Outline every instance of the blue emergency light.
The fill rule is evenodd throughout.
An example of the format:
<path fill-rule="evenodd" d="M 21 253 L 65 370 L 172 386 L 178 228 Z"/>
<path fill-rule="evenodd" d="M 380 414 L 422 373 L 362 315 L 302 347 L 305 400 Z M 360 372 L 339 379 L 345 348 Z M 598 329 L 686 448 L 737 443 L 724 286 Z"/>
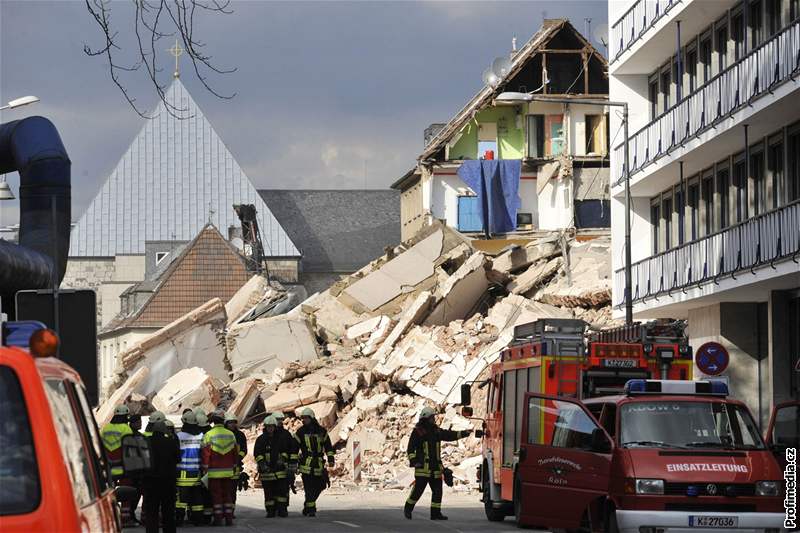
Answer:
<path fill-rule="evenodd" d="M 673 380 L 656 380 L 634 379 L 628 381 L 625 385 L 624 390 L 626 395 L 663 394 L 686 395 L 710 395 L 727 397 L 729 393 L 728 386 L 724 381 L 716 380 L 695 381 Z"/>
<path fill-rule="evenodd" d="M 22 321 L 15 321 L 3 322 L 0 328 L 1 345 L 6 346 L 12 346 L 27 349 L 29 348 L 30 339 L 36 331 L 46 329 L 46 325 L 39 321 L 31 320 L 24 320 Z"/>

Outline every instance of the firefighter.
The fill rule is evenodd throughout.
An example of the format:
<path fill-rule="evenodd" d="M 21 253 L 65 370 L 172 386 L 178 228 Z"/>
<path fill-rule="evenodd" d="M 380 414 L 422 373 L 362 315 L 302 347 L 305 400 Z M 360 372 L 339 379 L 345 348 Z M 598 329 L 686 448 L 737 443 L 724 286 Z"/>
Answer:
<path fill-rule="evenodd" d="M 225 526 L 233 526 L 233 507 L 230 486 L 234 468 L 238 460 L 238 447 L 235 435 L 229 430 L 224 427 L 224 413 L 216 410 L 211 416 L 211 420 L 215 426 L 203 435 L 201 454 L 201 471 L 208 481 L 208 489 L 211 496 L 213 512 L 213 525 L 221 526 L 224 518 Z"/>
<path fill-rule="evenodd" d="M 101 429 L 101 439 L 111 466 L 112 478 L 117 485 L 124 486 L 132 486 L 131 481 L 126 478 L 122 461 L 122 441 L 123 437 L 134 434 L 129 424 L 129 408 L 123 404 L 116 407 L 111 421 Z M 122 502 L 121 507 L 121 515 L 124 527 L 135 527 L 131 502 Z"/>
<path fill-rule="evenodd" d="M 264 421 L 263 433 L 258 437 L 254 446 L 254 454 L 258 469 L 264 494 L 265 509 L 267 518 L 288 516 L 287 506 L 288 502 L 285 495 L 288 490 L 288 470 L 290 450 L 293 448 L 291 435 L 280 431 L 278 422 L 274 416 L 268 416 Z"/>
<path fill-rule="evenodd" d="M 203 523 L 207 525 L 211 524 L 213 517 L 213 513 L 211 496 L 207 486 L 201 484 L 200 488 L 203 502 Z M 207 415 L 203 409 L 198 407 L 193 410 L 201 436 L 207 432 L 212 428 L 209 424 Z"/>
<path fill-rule="evenodd" d="M 152 436 L 152 429 L 154 425 L 159 422 L 165 422 L 166 418 L 163 412 L 159 411 L 155 411 L 148 416 L 148 422 L 142 434 L 147 437 Z"/>
<path fill-rule="evenodd" d="M 305 498 L 302 514 L 311 517 L 316 516 L 316 501 L 321 493 L 329 484 L 329 476 L 325 464 L 325 457 L 330 467 L 334 465 L 334 451 L 329 436 L 316 419 L 313 410 L 306 408 L 301 413 L 302 426 L 297 432 L 295 437 L 299 448 L 299 470 L 302 476 Z"/>
<path fill-rule="evenodd" d="M 289 504 L 290 490 L 294 491 L 295 479 L 298 469 L 298 460 L 299 446 L 293 435 L 282 425 L 285 418 L 284 412 L 277 411 L 271 414 L 277 421 L 276 431 L 284 436 L 289 441 L 289 459 L 287 475 L 287 483 L 280 488 L 283 490 L 282 498 L 285 498 L 287 509 Z"/>
<path fill-rule="evenodd" d="M 189 409 L 182 414 L 182 429 L 177 435 L 181 456 L 177 469 L 176 488 L 177 486 L 176 521 L 178 526 L 182 526 L 187 514 L 194 525 L 199 527 L 203 522 L 203 494 L 201 490 L 200 474 L 201 448 L 203 436 L 198 426 L 195 414 Z"/>
<path fill-rule="evenodd" d="M 239 449 L 237 462 L 231 480 L 231 496 L 235 515 L 235 508 L 240 478 L 243 472 L 243 460 L 247 453 L 247 439 L 244 433 L 238 427 L 238 419 L 231 413 L 225 414 L 225 427 L 234 433 Z"/>
<path fill-rule="evenodd" d="M 442 468 L 440 442 L 445 441 L 453 441 L 472 435 L 472 430 L 457 431 L 445 430 L 438 427 L 435 422 L 433 409 L 425 406 L 420 413 L 418 422 L 409 439 L 407 452 L 410 464 L 415 470 L 415 478 L 414 485 L 404 507 L 404 514 L 407 519 L 411 519 L 414 507 L 425 489 L 426 485 L 430 485 L 432 494 L 430 520 L 447 520 L 446 516 L 441 513 L 443 466 Z"/>
<path fill-rule="evenodd" d="M 145 524 L 147 533 L 158 533 L 160 515 L 164 533 L 174 533 L 176 529 L 176 494 L 175 490 L 176 478 L 176 467 L 182 458 L 182 454 L 177 440 L 170 432 L 165 420 L 154 424 L 151 430 L 151 435 L 147 437 L 150 449 L 151 469 L 142 480 L 144 495 Z"/>

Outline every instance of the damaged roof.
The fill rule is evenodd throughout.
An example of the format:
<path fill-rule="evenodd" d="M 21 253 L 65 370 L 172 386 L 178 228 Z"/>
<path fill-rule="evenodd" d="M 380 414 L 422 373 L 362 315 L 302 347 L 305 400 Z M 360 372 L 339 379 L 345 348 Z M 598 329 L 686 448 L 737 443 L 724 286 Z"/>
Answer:
<path fill-rule="evenodd" d="M 520 72 L 530 58 L 538 52 L 563 28 L 568 28 L 601 63 L 603 67 L 607 67 L 607 61 L 571 24 L 568 19 L 545 19 L 541 27 L 521 49 L 511 57 L 511 66 L 508 73 L 500 81 L 496 87 L 484 86 L 429 142 L 417 159 L 421 162 L 431 158 L 458 132 L 471 120 L 476 113 L 486 107 L 496 96 L 503 91 L 507 82 Z M 393 185 L 400 187 L 408 174 Z"/>
<path fill-rule="evenodd" d="M 262 197 L 290 237 L 300 248 L 302 254 L 301 269 L 305 272 L 337 272 L 348 273 L 357 270 L 384 253 L 385 247 L 400 243 L 400 194 L 393 190 L 258 190 Z"/>
<path fill-rule="evenodd" d="M 208 224 L 200 232 L 169 264 L 156 278 L 146 280 L 126 290 L 128 294 L 140 289 L 151 294 L 141 306 L 119 314 L 102 330 L 101 335 L 123 328 L 133 327 L 160 328 L 217 296 L 226 303 L 239 288 L 247 282 L 251 276 L 247 271 L 245 258 L 226 240 L 213 225 Z"/>

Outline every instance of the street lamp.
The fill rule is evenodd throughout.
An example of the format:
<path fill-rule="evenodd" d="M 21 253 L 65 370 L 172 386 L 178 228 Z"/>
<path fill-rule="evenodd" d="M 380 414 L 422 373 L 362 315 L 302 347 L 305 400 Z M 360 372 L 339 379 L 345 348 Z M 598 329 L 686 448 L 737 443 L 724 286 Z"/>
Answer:
<path fill-rule="evenodd" d="M 625 324 L 630 326 L 633 322 L 632 301 L 632 288 L 630 214 L 631 207 L 629 157 L 628 106 L 627 102 L 619 102 L 588 98 L 576 98 L 554 97 L 532 93 L 512 92 L 503 92 L 495 97 L 495 102 L 510 104 L 537 101 L 556 103 L 600 105 L 612 107 L 621 107 L 623 112 L 624 140 L 625 205 L 625 290 L 624 294 L 625 304 Z"/>
<path fill-rule="evenodd" d="M 12 109 L 40 101 L 39 97 L 29 95 L 15 99 L 10 101 L 4 106 L 0 107 L 0 110 Z"/>

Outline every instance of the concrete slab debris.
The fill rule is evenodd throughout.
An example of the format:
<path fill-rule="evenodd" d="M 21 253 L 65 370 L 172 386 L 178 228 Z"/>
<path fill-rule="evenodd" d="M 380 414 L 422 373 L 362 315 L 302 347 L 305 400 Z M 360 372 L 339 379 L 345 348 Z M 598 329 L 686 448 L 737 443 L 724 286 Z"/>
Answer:
<path fill-rule="evenodd" d="M 253 378 L 244 378 L 244 379 L 233 382 L 228 386 L 236 395 L 228 410 L 232 414 L 241 422 L 251 413 L 260 396 L 259 381 Z"/>
<path fill-rule="evenodd" d="M 270 287 L 266 277 L 259 275 L 254 275 L 235 293 L 225 305 L 226 314 L 228 318 L 228 325 L 232 324 L 266 297 L 270 291 L 276 291 Z"/>
<path fill-rule="evenodd" d="M 513 294 L 522 294 L 524 295 L 537 288 L 543 283 L 550 279 L 561 267 L 563 262 L 559 256 L 546 262 L 542 261 L 531 266 L 523 273 L 518 276 L 511 282 L 506 287 L 509 292 Z"/>
<path fill-rule="evenodd" d="M 110 421 L 117 406 L 125 402 L 128 398 L 149 375 L 149 369 L 146 367 L 141 367 L 130 375 L 130 377 L 126 380 L 110 395 L 108 399 L 95 410 L 95 417 L 99 427 L 101 427 Z"/>
<path fill-rule="evenodd" d="M 328 401 L 335 401 L 337 397 L 336 393 L 326 387 L 321 386 L 317 384 L 312 384 L 294 388 L 285 388 L 279 389 L 267 398 L 264 399 L 265 409 L 268 412 L 280 411 L 285 412 L 293 412 L 297 407 L 307 406 L 317 402 Z"/>
<path fill-rule="evenodd" d="M 302 407 L 295 408 L 295 416 L 299 417 L 303 409 L 309 408 L 313 411 L 318 422 L 326 429 L 331 429 L 334 425 L 337 419 L 337 405 L 335 401 L 321 401 Z"/>
<path fill-rule="evenodd" d="M 485 271 L 486 259 L 483 253 L 477 252 L 469 257 L 441 286 L 436 293 L 438 302 L 432 311 L 424 322 L 425 325 L 448 324 L 454 320 L 465 318 L 474 308 L 488 289 L 488 283 Z"/>
<path fill-rule="evenodd" d="M 170 377 L 156 394 L 152 401 L 154 408 L 167 414 L 181 414 L 185 408 L 202 408 L 207 412 L 214 411 L 220 399 L 220 390 L 222 383 L 212 377 L 202 368 L 195 367 L 181 370 Z"/>
<path fill-rule="evenodd" d="M 259 319 L 235 325 L 229 330 L 226 339 L 231 370 L 234 379 L 245 377 L 261 377 L 266 380 L 270 378 L 275 369 L 286 363 L 311 361 L 318 358 L 318 349 L 316 339 L 307 320 L 300 318 L 290 318 L 280 316 Z"/>

